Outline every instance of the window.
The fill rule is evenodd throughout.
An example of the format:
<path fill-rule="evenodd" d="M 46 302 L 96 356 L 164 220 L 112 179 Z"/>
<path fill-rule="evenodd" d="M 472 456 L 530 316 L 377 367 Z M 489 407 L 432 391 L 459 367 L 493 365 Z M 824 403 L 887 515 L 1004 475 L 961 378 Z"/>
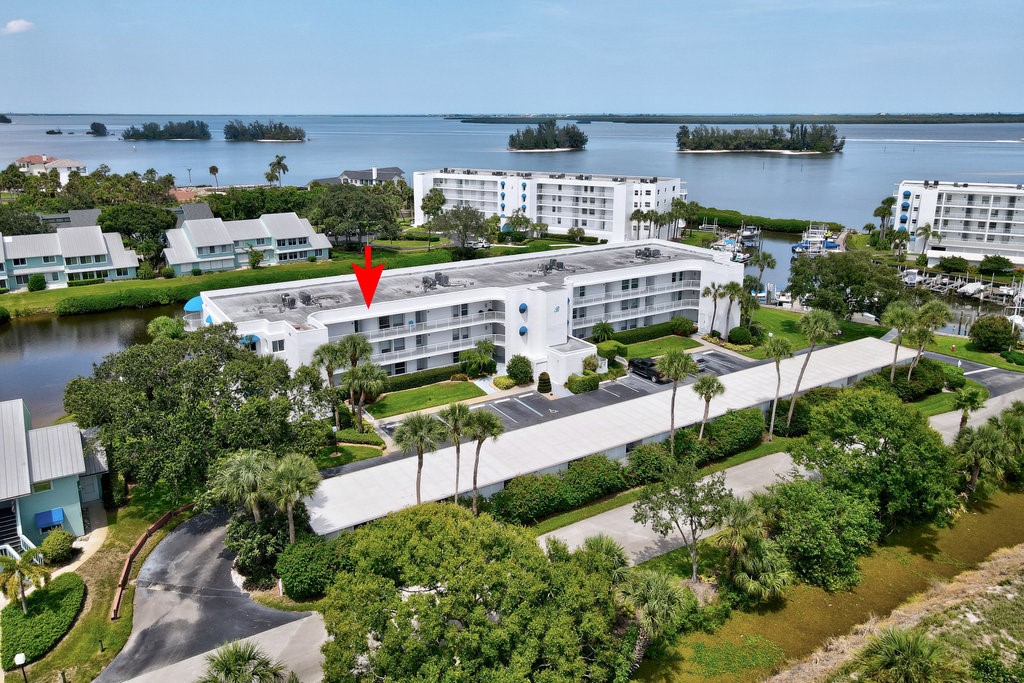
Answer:
<path fill-rule="evenodd" d="M 272 352 L 280 352 L 284 351 L 285 347 L 285 340 L 272 340 Z"/>
<path fill-rule="evenodd" d="M 645 193 L 646 196 L 650 196 L 651 194 L 651 190 L 646 190 Z"/>
<path fill-rule="evenodd" d="M 460 305 L 456 305 L 452 307 L 452 317 L 456 318 L 468 315 L 468 304 L 462 304 Z"/>
<path fill-rule="evenodd" d="M 15 266 L 24 266 L 27 264 L 27 260 L 24 258 L 15 258 L 13 259 L 12 259 L 14 267 Z"/>
<path fill-rule="evenodd" d="M 53 272 L 51 273 L 50 274 L 50 280 L 54 282 L 55 282 L 59 281 L 60 277 L 59 273 L 57 272 Z"/>
<path fill-rule="evenodd" d="M 645 208 L 650 208 L 651 205 L 650 202 L 645 202 L 644 204 Z"/>
<path fill-rule="evenodd" d="M 78 263 L 78 258 L 76 257 L 67 257 L 65 260 L 65 264 L 68 265 L 77 265 Z"/>
<path fill-rule="evenodd" d="M 117 268 L 115 272 L 116 272 L 116 276 L 120 277 L 124 277 L 128 276 L 129 272 L 129 268 Z"/>
<path fill-rule="evenodd" d="M 623 280 L 621 286 L 622 291 L 627 291 L 631 289 L 638 289 L 639 285 L 639 278 L 631 278 L 633 279 Z"/>
<path fill-rule="evenodd" d="M 80 259 L 80 263 L 84 265 L 85 264 L 90 264 L 94 261 L 92 256 L 82 256 Z"/>
<path fill-rule="evenodd" d="M 460 352 L 453 352 L 452 354 L 452 358 L 451 362 L 452 364 L 456 364 L 460 363 Z"/>
<path fill-rule="evenodd" d="M 32 485 L 32 489 L 33 493 L 39 493 L 44 492 L 51 491 L 53 487 L 51 481 L 47 481 L 43 482 L 38 482 Z"/>
<path fill-rule="evenodd" d="M 464 340 L 469 338 L 469 328 L 459 328 L 452 330 L 452 341 L 459 341 L 460 339 Z"/>
<path fill-rule="evenodd" d="M 99 254 L 101 255 L 96 255 L 92 258 L 94 258 L 94 262 L 98 264 L 105 263 L 106 261 L 106 255 L 104 254 Z"/>
<path fill-rule="evenodd" d="M 52 255 L 44 255 L 42 258 L 42 262 L 45 264 L 51 264 L 56 263 L 56 256 Z"/>
<path fill-rule="evenodd" d="M 400 362 L 393 365 L 393 374 L 398 375 L 405 374 L 406 370 L 406 366 L 405 362 Z"/>
<path fill-rule="evenodd" d="M 29 277 L 28 275 L 16 275 L 15 280 L 17 284 L 22 285 L 27 285 Z"/>

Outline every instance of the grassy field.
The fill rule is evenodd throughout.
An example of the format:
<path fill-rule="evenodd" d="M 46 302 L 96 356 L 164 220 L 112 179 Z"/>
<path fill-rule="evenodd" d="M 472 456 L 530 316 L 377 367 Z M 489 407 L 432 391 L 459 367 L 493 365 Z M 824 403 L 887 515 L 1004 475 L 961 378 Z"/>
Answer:
<path fill-rule="evenodd" d="M 799 332 L 798 323 L 802 314 L 776 308 L 762 308 L 754 312 L 753 317 L 754 321 L 764 326 L 766 331 L 790 340 L 795 351 L 810 346 L 807 338 Z M 840 321 L 839 325 L 843 335 L 835 337 L 830 343 L 834 344 L 857 340 L 866 337 L 881 337 L 888 331 L 885 327 L 847 321 Z M 757 359 L 763 359 L 765 355 L 763 347 L 757 347 L 749 351 L 743 352 L 746 356 Z"/>
<path fill-rule="evenodd" d="M 695 231 L 689 236 L 684 237 L 680 240 L 684 244 L 701 247 L 706 243 L 715 241 L 717 238 L 714 232 Z"/>
<path fill-rule="evenodd" d="M 605 498 L 580 508 L 550 517 L 531 527 L 531 531 L 538 536 L 616 508 L 634 503 L 639 498 L 640 488 L 625 491 Z M 754 448 L 706 465 L 700 469 L 703 474 L 711 474 L 771 454 L 788 450 L 794 442 L 801 441 L 797 438 L 775 437 L 773 442 L 760 444 Z"/>
<path fill-rule="evenodd" d="M 407 250 L 426 250 L 428 245 L 427 240 L 404 239 L 399 240 L 376 240 L 372 243 L 375 246 L 390 247 Z M 447 243 L 447 239 L 443 242 L 435 241 L 431 241 L 432 249 Z"/>
<path fill-rule="evenodd" d="M 1024 372 L 1024 366 L 1019 366 L 1004 360 L 998 353 L 979 351 L 968 338 L 936 334 L 934 342 L 927 346 L 926 350 L 952 357 L 984 364 L 1017 372 Z M 954 345 L 956 350 L 951 350 Z"/>
<path fill-rule="evenodd" d="M 951 392 L 942 392 L 927 397 L 924 399 L 913 404 L 916 407 L 926 416 L 931 416 L 955 410 L 954 404 L 955 398 L 955 393 Z M 989 397 L 989 392 L 984 386 L 977 382 L 968 378 L 967 381 L 967 387 L 972 387 L 980 390 L 985 400 Z"/>
<path fill-rule="evenodd" d="M 626 345 L 627 351 L 627 357 L 632 358 L 654 357 L 661 356 L 671 349 L 687 349 L 701 347 L 700 343 L 687 337 L 673 336 L 667 336 L 658 339 Z"/>
<path fill-rule="evenodd" d="M 125 644 L 131 632 L 133 611 L 134 583 L 130 583 L 123 597 L 120 618 L 112 622 L 109 617 L 118 577 L 130 548 L 150 524 L 174 504 L 155 493 L 133 493 L 130 504 L 108 515 L 108 534 L 100 550 L 80 567 L 77 573 L 85 580 L 87 587 L 86 605 L 69 634 L 42 659 L 27 668 L 29 681 L 58 681 L 60 671 L 65 671 L 68 681 L 86 681 L 94 679 L 104 667 L 109 664 Z M 152 537 L 134 565 L 132 575 L 133 580 L 150 550 L 178 523 L 188 518 L 184 514 Z M 103 642 L 104 652 L 99 651 L 99 641 Z"/>
<path fill-rule="evenodd" d="M 365 409 L 377 419 L 415 411 L 485 395 L 485 392 L 472 382 L 443 382 L 423 387 L 385 394 L 380 400 Z"/>
<path fill-rule="evenodd" d="M 380 456 L 383 450 L 372 446 L 346 444 L 324 449 L 322 452 L 318 453 L 314 459 L 319 469 L 325 469 Z"/>
<path fill-rule="evenodd" d="M 994 550 L 1024 541 L 1024 493 L 1000 493 L 959 518 L 953 526 L 944 529 L 929 525 L 912 528 L 888 538 L 886 544 L 859 562 L 863 579 L 852 591 L 831 593 L 801 584 L 790 589 L 785 603 L 776 608 L 765 608 L 748 612 L 738 611 L 714 634 L 687 634 L 663 655 L 644 662 L 634 679 L 650 683 L 695 683 L 699 681 L 741 683 L 761 680 L 785 661 L 805 656 L 829 638 L 842 634 L 873 615 L 885 615 L 909 597 L 927 589 L 932 581 L 947 579 L 981 562 Z M 689 558 L 684 548 L 652 560 L 644 565 L 689 578 Z M 713 549 L 703 559 L 709 563 L 715 560 Z"/>

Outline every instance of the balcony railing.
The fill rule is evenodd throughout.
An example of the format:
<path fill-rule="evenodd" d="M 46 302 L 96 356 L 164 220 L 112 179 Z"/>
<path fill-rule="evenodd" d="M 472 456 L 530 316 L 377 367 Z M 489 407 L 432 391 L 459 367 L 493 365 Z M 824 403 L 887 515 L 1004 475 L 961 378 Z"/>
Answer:
<path fill-rule="evenodd" d="M 359 332 L 370 341 L 374 341 L 411 335 L 427 331 L 433 331 L 454 328 L 482 322 L 504 321 L 504 311 L 486 311 L 484 312 L 413 324 Z M 351 333 L 330 335 L 329 341 L 336 341 Z"/>
<path fill-rule="evenodd" d="M 592 325 L 602 321 L 611 322 L 654 314 L 664 312 L 695 308 L 699 306 L 699 299 L 686 299 L 653 306 L 644 306 L 622 310 L 607 312 L 597 316 L 590 316 L 586 318 L 575 318 L 571 321 L 575 329 Z"/>
<path fill-rule="evenodd" d="M 575 307 L 595 304 L 646 295 L 689 289 L 700 289 L 700 280 L 685 280 L 672 283 L 635 289 L 606 291 L 602 294 L 574 298 L 572 305 Z"/>
<path fill-rule="evenodd" d="M 443 343 L 428 344 L 408 347 L 400 350 L 387 352 L 379 352 L 372 355 L 371 360 L 376 363 L 391 363 L 426 355 L 432 355 L 445 352 L 455 352 L 470 349 L 479 341 L 489 340 L 496 345 L 504 345 L 505 341 L 504 335 L 497 335 L 489 334 L 475 336 Z"/>

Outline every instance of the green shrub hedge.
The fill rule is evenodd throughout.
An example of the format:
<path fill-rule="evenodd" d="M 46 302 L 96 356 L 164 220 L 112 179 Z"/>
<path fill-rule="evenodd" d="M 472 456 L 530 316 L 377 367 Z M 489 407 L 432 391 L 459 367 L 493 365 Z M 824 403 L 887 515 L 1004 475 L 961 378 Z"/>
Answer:
<path fill-rule="evenodd" d="M 750 345 L 752 342 L 752 336 L 749 330 L 742 326 L 736 327 L 729 331 L 728 337 L 729 343 L 740 345 Z"/>
<path fill-rule="evenodd" d="M 568 390 L 574 394 L 579 394 L 597 390 L 599 388 L 600 376 L 596 374 L 591 374 L 582 376 L 573 374 L 569 376 L 565 385 Z"/>
<path fill-rule="evenodd" d="M 504 489 L 493 496 L 490 501 L 490 509 L 495 518 L 508 523 L 521 524 L 533 523 L 542 518 L 581 506 L 596 499 L 626 489 L 629 478 L 621 465 L 602 454 L 598 454 L 570 463 L 567 469 L 557 474 L 527 475 L 513 478 Z"/>
<path fill-rule="evenodd" d="M 49 564 L 60 564 L 65 562 L 71 558 L 75 536 L 71 533 L 63 529 L 56 529 L 48 534 L 43 540 L 41 547 L 45 561 Z"/>
<path fill-rule="evenodd" d="M 392 392 L 420 387 L 444 381 L 448 381 L 452 375 L 461 372 L 461 365 L 451 365 L 388 377 L 385 384 L 385 392 Z"/>
<path fill-rule="evenodd" d="M 337 575 L 339 567 L 338 557 L 333 547 L 319 536 L 311 536 L 286 547 L 278 556 L 275 568 L 287 596 L 294 600 L 308 600 L 322 597 Z"/>
<path fill-rule="evenodd" d="M 951 391 L 963 388 L 966 384 L 966 378 L 963 369 L 959 367 L 943 364 L 943 370 L 945 381 L 945 388 Z"/>
<path fill-rule="evenodd" d="M 522 355 L 514 355 L 508 361 L 506 365 L 506 374 L 519 385 L 529 384 L 533 382 L 533 369 L 532 364 L 528 358 Z"/>
<path fill-rule="evenodd" d="M 623 331 L 613 334 L 612 340 L 627 345 L 640 342 L 648 341 L 675 334 L 674 329 L 678 329 L 678 324 L 670 321 L 631 330 Z"/>
<path fill-rule="evenodd" d="M 857 386 L 863 388 L 871 388 L 894 394 L 904 402 L 916 402 L 928 396 L 941 392 L 945 385 L 947 376 L 944 368 L 946 364 L 923 357 L 913 372 L 911 380 L 907 380 L 906 367 L 897 368 L 895 379 L 893 383 L 889 382 L 890 369 L 886 368 L 861 380 Z"/>
<path fill-rule="evenodd" d="M 337 441 L 343 443 L 362 444 L 380 446 L 385 446 L 384 441 L 375 433 L 371 431 L 369 432 L 361 433 L 354 429 L 343 429 L 335 432 Z"/>
<path fill-rule="evenodd" d="M 613 340 L 608 340 L 597 344 L 597 355 L 610 361 L 614 361 L 617 356 L 627 357 L 628 351 L 624 343 Z"/>
<path fill-rule="evenodd" d="M 70 296 L 59 300 L 54 307 L 58 316 L 66 316 L 102 312 L 124 308 L 141 308 L 185 302 L 198 295 L 201 286 L 197 283 L 185 285 L 169 285 L 162 287 L 135 288 L 130 285 L 121 290 L 81 296 Z"/>
<path fill-rule="evenodd" d="M 780 219 L 744 214 L 737 211 L 717 209 L 710 207 L 700 207 L 700 220 L 715 223 L 724 228 L 738 228 L 744 225 L 757 225 L 768 231 L 782 232 L 799 234 L 807 229 L 808 221 L 803 219 Z M 834 222 L 814 221 L 815 225 L 824 225 L 834 231 L 841 231 L 846 227 L 839 223 Z"/>
<path fill-rule="evenodd" d="M 0 325 L 7 323 L 10 319 L 10 314 L 8 310 L 0 305 Z"/>
<path fill-rule="evenodd" d="M 630 487 L 639 486 L 662 480 L 675 462 L 664 444 L 646 444 L 637 447 L 629 453 L 627 466 L 625 468 L 625 476 Z"/>
<path fill-rule="evenodd" d="M 502 375 L 494 378 L 491 383 L 499 390 L 506 390 L 514 388 L 517 386 L 516 382 L 507 376 Z"/>
<path fill-rule="evenodd" d="M 104 278 L 94 278 L 90 279 L 75 280 L 73 281 L 69 280 L 66 285 L 70 288 L 86 286 L 98 284 L 105 282 Z"/>
<path fill-rule="evenodd" d="M 1008 350 L 1000 353 L 1000 356 L 1005 360 L 1016 365 L 1024 365 L 1024 353 L 1013 350 Z M 2 315 L 0 315 L 0 322 L 2 322 Z"/>
<path fill-rule="evenodd" d="M 791 399 L 780 399 L 777 408 L 774 434 L 778 436 L 797 437 L 806 435 L 809 429 L 811 412 L 812 408 L 833 399 L 843 389 L 832 387 L 818 387 L 807 392 L 798 398 L 790 427 L 785 427 Z"/>
<path fill-rule="evenodd" d="M 705 429 L 705 448 L 710 459 L 717 459 L 727 457 L 751 448 L 759 443 L 765 430 L 765 416 L 757 407 L 740 410 L 730 411 L 708 423 Z"/>
<path fill-rule="evenodd" d="M 11 602 L 0 614 L 0 631 L 3 635 L 0 662 L 5 670 L 14 669 L 14 654 L 24 653 L 28 662 L 36 661 L 53 648 L 70 629 L 83 605 L 85 594 L 85 583 L 76 573 L 66 573 L 57 577 L 45 587 L 36 590 L 27 597 L 28 615 L 24 615 L 19 601 Z"/>

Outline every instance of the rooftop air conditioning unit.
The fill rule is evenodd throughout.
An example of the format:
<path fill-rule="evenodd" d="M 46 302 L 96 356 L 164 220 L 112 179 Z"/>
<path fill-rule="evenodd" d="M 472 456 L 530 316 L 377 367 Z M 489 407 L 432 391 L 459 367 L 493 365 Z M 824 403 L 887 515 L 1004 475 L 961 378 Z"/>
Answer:
<path fill-rule="evenodd" d="M 313 298 L 311 294 L 307 291 L 302 290 L 298 294 L 298 298 L 301 303 L 308 306 L 312 303 Z"/>

